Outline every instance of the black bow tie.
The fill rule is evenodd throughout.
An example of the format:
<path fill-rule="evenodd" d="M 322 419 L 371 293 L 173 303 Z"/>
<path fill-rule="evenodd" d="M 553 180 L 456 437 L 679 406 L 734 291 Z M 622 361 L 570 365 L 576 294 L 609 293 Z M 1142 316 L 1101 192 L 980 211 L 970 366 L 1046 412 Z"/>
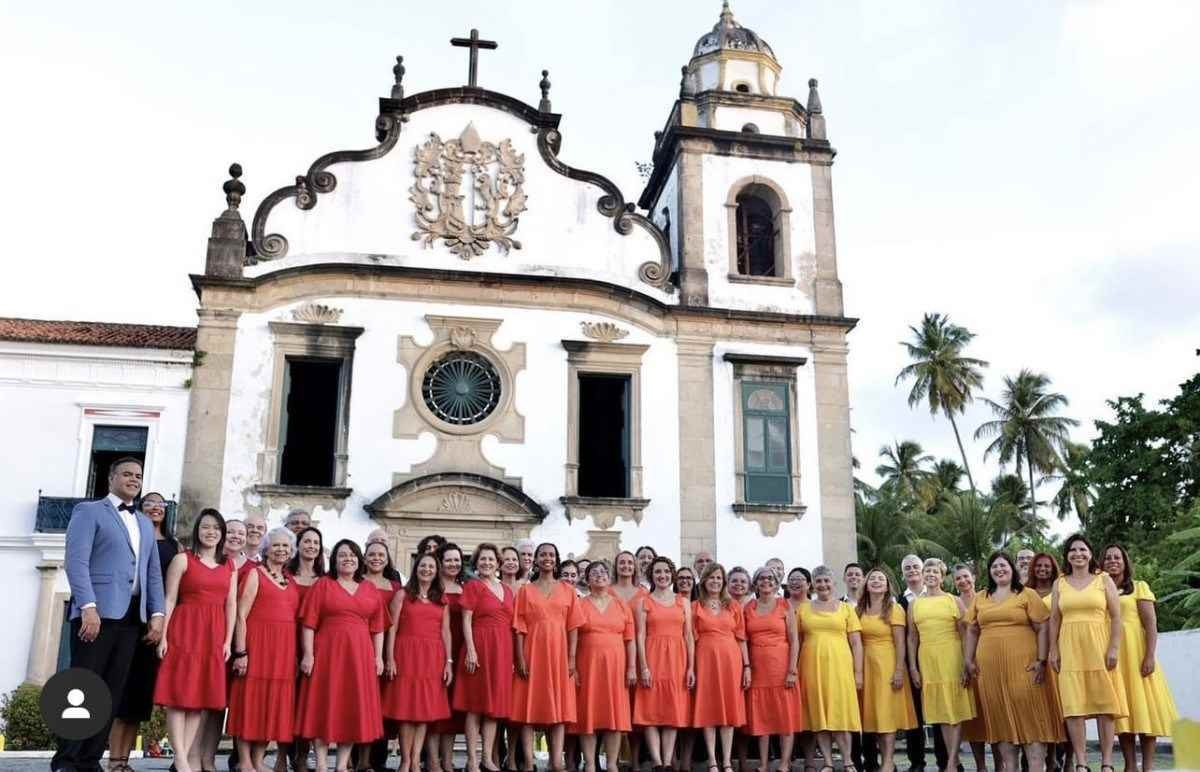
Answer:
<path fill-rule="evenodd" d="M 132 505 L 128 504 L 121 504 L 117 507 L 119 512 L 122 511 L 127 511 L 132 514 L 136 512 L 136 508 Z"/>

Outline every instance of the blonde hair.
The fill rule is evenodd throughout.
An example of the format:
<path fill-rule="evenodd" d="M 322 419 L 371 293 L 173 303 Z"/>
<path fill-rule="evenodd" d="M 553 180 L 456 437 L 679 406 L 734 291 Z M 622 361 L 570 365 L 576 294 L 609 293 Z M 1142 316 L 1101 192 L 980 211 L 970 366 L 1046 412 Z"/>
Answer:
<path fill-rule="evenodd" d="M 947 566 L 940 558 L 932 557 L 925 560 L 922 568 L 937 567 L 944 578 L 947 574 Z"/>

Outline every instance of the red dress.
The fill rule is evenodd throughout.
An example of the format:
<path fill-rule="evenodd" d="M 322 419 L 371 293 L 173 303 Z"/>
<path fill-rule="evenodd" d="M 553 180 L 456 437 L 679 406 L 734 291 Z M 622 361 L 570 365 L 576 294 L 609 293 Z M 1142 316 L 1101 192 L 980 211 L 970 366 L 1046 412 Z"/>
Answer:
<path fill-rule="evenodd" d="M 440 602 L 436 603 L 404 597 L 395 638 L 393 654 L 397 668 L 396 676 L 385 684 L 383 691 L 383 716 L 392 720 L 411 723 L 428 723 L 449 717 L 450 713 L 447 691 L 441 679 L 447 656 L 442 637 L 442 624 L 446 606 Z"/>
<path fill-rule="evenodd" d="M 555 580 L 547 596 L 534 582 L 523 585 L 516 595 L 513 628 L 525 637 L 523 651 L 529 677 L 514 679 L 511 718 L 516 723 L 538 726 L 570 723 L 576 720 L 576 687 L 568 672 L 567 633 L 582 623 L 575 589 Z"/>
<path fill-rule="evenodd" d="M 747 726 L 743 728 L 745 733 L 752 736 L 795 733 L 803 729 L 801 699 L 797 685 L 787 689 L 786 682 L 788 670 L 797 667 L 796 661 L 789 662 L 790 645 L 787 633 L 787 620 L 792 614 L 786 600 L 779 597 L 770 613 L 758 614 L 758 599 L 752 600 L 744 609 L 744 622 L 752 673 L 751 687 L 745 692 Z"/>
<path fill-rule="evenodd" d="M 451 657 L 454 661 L 456 668 L 462 657 L 464 637 L 462 626 L 463 593 L 443 593 L 443 600 L 450 610 L 451 650 Z M 436 734 L 455 734 L 462 733 L 465 728 L 465 715 L 454 711 L 449 718 L 435 722 L 429 727 L 428 732 Z M 448 702 L 450 702 L 453 691 L 453 685 L 446 689 Z"/>
<path fill-rule="evenodd" d="M 690 726 L 690 694 L 686 685 L 687 657 L 685 641 L 685 605 L 688 601 L 682 596 L 676 596 L 673 605 L 663 606 L 651 597 L 643 598 L 640 604 L 645 611 L 645 657 L 651 672 L 651 687 L 646 689 L 639 680 L 633 707 L 633 723 L 640 726 L 660 726 L 682 728 Z"/>
<path fill-rule="evenodd" d="M 247 616 L 245 638 L 248 655 L 246 674 L 233 679 L 226 733 L 245 741 L 258 742 L 292 742 L 294 729 L 296 679 L 297 621 L 300 595 L 294 580 L 281 589 L 264 571 L 258 571 L 258 587 L 254 602 Z"/>
<path fill-rule="evenodd" d="M 626 687 L 627 659 L 626 643 L 634 639 L 633 617 L 629 607 L 611 595 L 603 612 L 590 599 L 581 599 L 578 604 L 583 622 L 579 630 L 577 653 L 578 690 L 577 695 L 577 719 L 566 728 L 570 734 L 593 734 L 598 730 L 625 732 L 631 731 L 630 690 Z"/>
<path fill-rule="evenodd" d="M 741 684 L 743 667 L 738 641 L 745 640 L 743 608 L 734 601 L 716 613 L 711 612 L 704 603 L 694 602 L 692 619 L 696 637 L 695 654 L 696 697 L 693 703 L 693 727 L 742 726 L 745 722 L 745 700 Z"/>
<path fill-rule="evenodd" d="M 311 586 L 306 595 L 299 620 L 303 626 L 314 630 L 314 663 L 311 675 L 302 679 L 298 702 L 296 729 L 298 737 L 318 738 L 328 743 L 369 742 L 381 736 L 382 718 L 372 636 L 384 632 L 386 616 L 379 601 L 379 590 L 368 581 L 359 582 L 353 595 L 335 579 L 324 576 Z"/>
<path fill-rule="evenodd" d="M 234 566 L 229 560 L 210 568 L 191 552 L 186 551 L 187 568 L 180 580 L 176 603 L 167 626 L 167 652 L 161 663 L 154 693 L 154 702 L 165 707 L 187 710 L 223 710 L 227 704 L 226 669 L 223 648 L 226 632 L 226 605 Z"/>
<path fill-rule="evenodd" d="M 464 587 L 462 598 L 462 609 L 472 613 L 472 635 L 479 664 L 474 673 L 467 673 L 464 656 L 456 658 L 453 709 L 465 713 L 478 713 L 493 719 L 508 719 L 512 705 L 513 669 L 513 617 L 515 600 L 513 592 L 508 586 L 501 584 L 503 600 L 497 598 L 483 581 L 470 581 Z"/>

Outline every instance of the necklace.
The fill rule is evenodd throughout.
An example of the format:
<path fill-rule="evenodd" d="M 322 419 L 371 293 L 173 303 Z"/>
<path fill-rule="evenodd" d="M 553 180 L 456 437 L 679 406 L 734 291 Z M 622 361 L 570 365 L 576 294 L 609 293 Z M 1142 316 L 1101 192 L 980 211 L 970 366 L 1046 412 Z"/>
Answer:
<path fill-rule="evenodd" d="M 278 585 L 285 588 L 288 584 L 287 574 L 282 571 L 278 573 L 268 565 L 264 565 L 264 568 L 271 579 Z"/>
<path fill-rule="evenodd" d="M 713 600 L 709 599 L 706 603 L 709 609 L 713 612 L 717 612 L 721 609 L 721 604 L 719 600 Z"/>

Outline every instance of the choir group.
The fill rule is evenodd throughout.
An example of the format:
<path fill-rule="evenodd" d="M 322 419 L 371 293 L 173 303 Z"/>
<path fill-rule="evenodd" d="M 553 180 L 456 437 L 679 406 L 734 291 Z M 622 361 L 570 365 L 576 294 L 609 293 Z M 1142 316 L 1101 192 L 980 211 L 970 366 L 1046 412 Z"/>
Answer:
<path fill-rule="evenodd" d="M 839 597 L 829 568 L 785 570 L 779 559 L 753 572 L 722 566 L 705 553 L 689 569 L 645 547 L 607 562 L 562 560 L 555 544 L 476 545 L 466 566 L 464 550 L 433 535 L 422 541 L 407 581 L 394 568 L 384 532 L 374 531 L 364 547 L 344 539 L 328 550 L 302 511 L 260 538 L 258 553 L 246 555 L 246 524 L 209 509 L 195 520 L 190 547 L 165 557 L 166 616 L 157 675 L 146 667 L 135 677 L 153 683 L 153 702 L 166 707 L 177 772 L 210 770 L 224 710 L 243 771 L 260 770 L 269 743 L 279 744 L 279 769 L 314 750 L 319 771 L 336 745 L 336 769 L 386 769 L 390 740 L 398 739 L 400 772 L 416 772 L 426 751 L 427 770 L 452 770 L 453 739 L 465 734 L 468 771 L 533 768 L 535 730 L 546 732 L 552 769 L 596 769 L 599 749 L 613 771 L 625 740 L 635 760 L 644 753 L 657 772 L 691 767 L 692 742 L 702 742 L 708 770 L 729 771 L 755 738 L 760 771 L 777 757 L 781 771 L 791 766 L 796 737 L 805 770 L 831 770 L 835 743 L 851 772 L 857 765 L 892 772 L 895 734 L 935 724 L 945 743 L 944 770 L 957 768 L 960 741 L 969 741 L 983 769 L 990 743 L 999 769 L 1018 771 L 1022 754 L 1030 772 L 1061 764 L 1087 769 L 1084 720 L 1096 718 L 1104 770 L 1111 770 L 1114 733 L 1120 734 L 1129 772 L 1139 736 L 1145 770 L 1152 766 L 1155 737 L 1169 735 L 1176 711 L 1160 669 L 1156 667 L 1154 597 L 1118 544 L 1098 555 L 1080 534 L 1064 542 L 1062 575 L 1054 557 L 1044 553 L 1017 563 L 1001 551 L 988 558 L 979 590 L 970 567 L 955 567 L 956 595 L 946 592 L 946 565 L 909 555 L 901 565 L 907 588 L 898 595 L 886 568 L 849 566 L 844 574 L 849 594 Z M 1070 762 L 1054 752 L 1060 746 L 1074 755 Z"/>

